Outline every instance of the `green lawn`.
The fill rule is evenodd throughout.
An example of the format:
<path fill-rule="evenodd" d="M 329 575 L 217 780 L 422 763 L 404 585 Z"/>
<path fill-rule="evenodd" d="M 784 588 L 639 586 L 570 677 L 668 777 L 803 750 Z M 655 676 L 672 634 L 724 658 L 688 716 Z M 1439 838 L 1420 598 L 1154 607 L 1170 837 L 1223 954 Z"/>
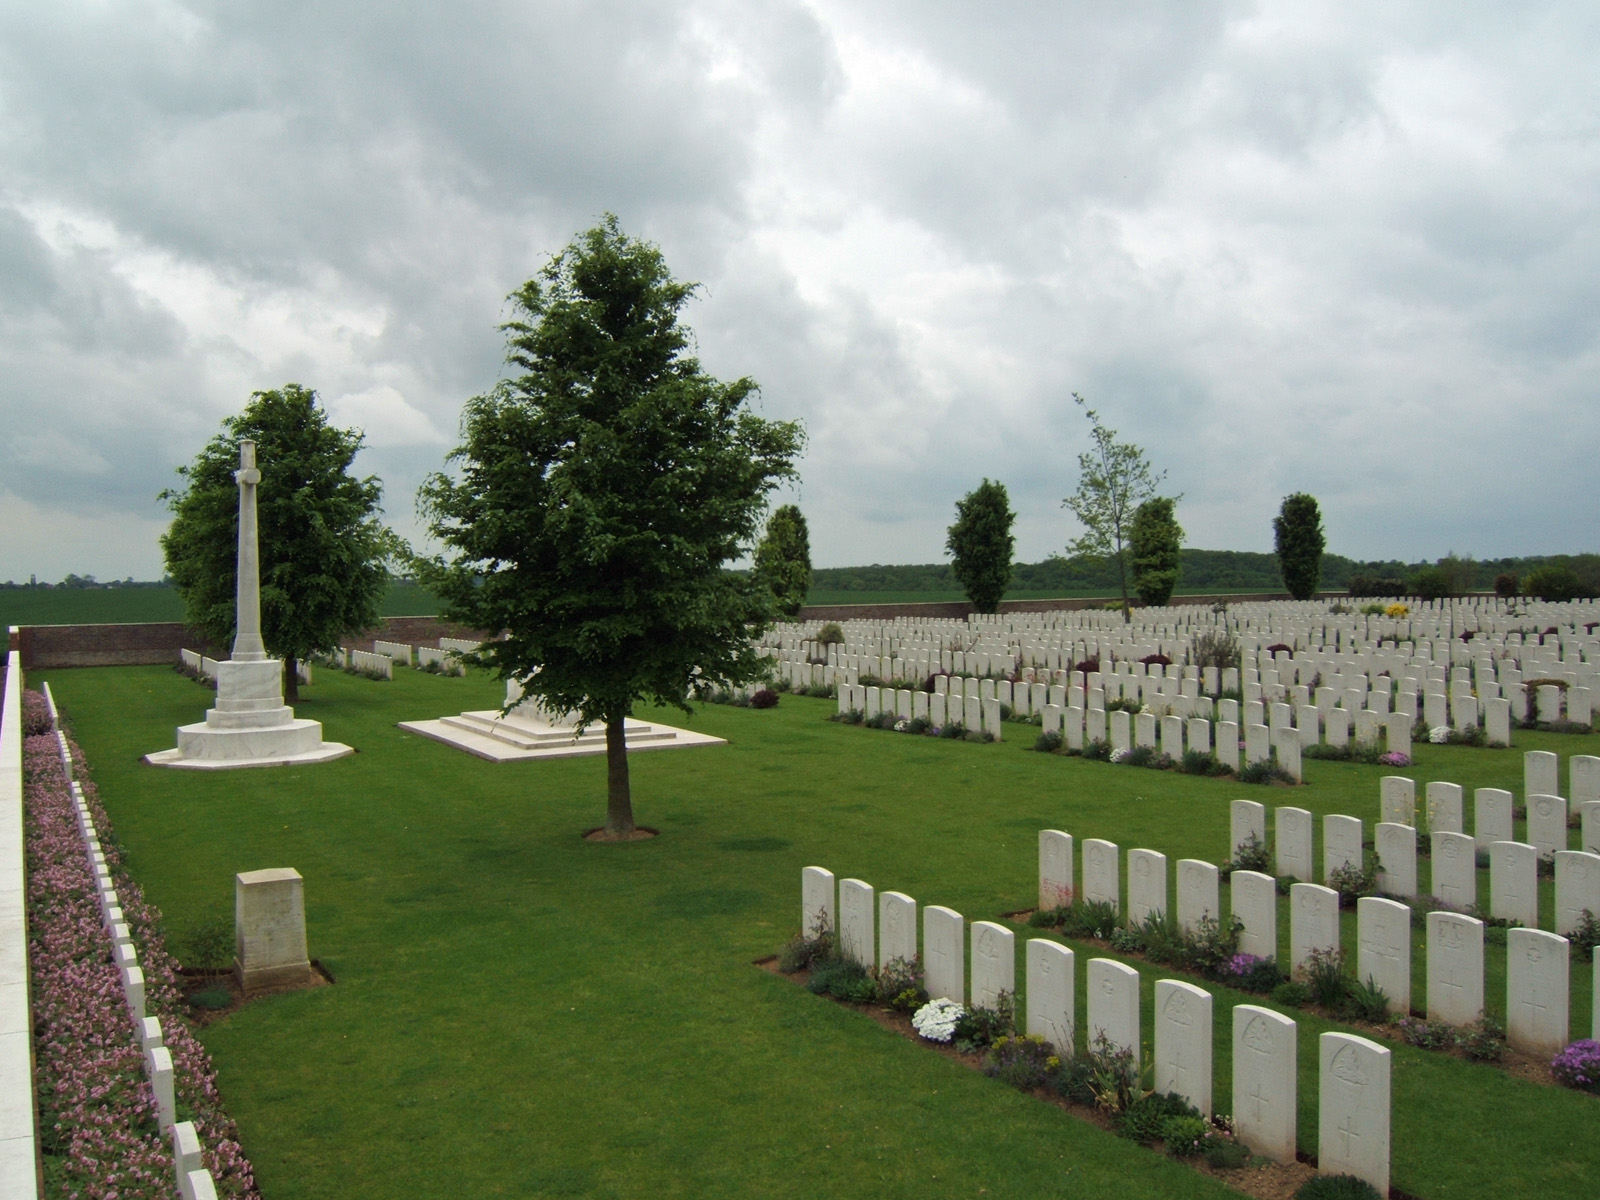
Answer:
<path fill-rule="evenodd" d="M 497 684 L 406 672 L 387 684 L 321 671 L 298 709 L 361 753 L 323 767 L 207 774 L 148 769 L 138 756 L 172 744 L 174 725 L 199 719 L 211 694 L 165 668 L 43 671 L 84 747 L 131 868 L 175 930 L 231 910 L 234 871 L 292 865 L 306 877 L 311 951 L 337 976 L 337 986 L 256 1002 L 203 1032 L 267 1200 L 316 1196 L 1133 1197 L 1230 1195 L 1213 1181 L 940 1058 L 750 965 L 775 950 L 799 923 L 799 869 L 812 862 L 982 919 L 1032 905 L 1036 892 L 1036 831 L 1044 826 L 1218 862 L 1227 855 L 1228 800 L 1242 796 L 1377 819 L 1379 768 L 1309 761 L 1310 787 L 1273 790 L 1026 753 L 1027 737 L 985 747 L 828 724 L 829 702 L 787 697 L 771 712 L 707 707 L 691 723 L 731 744 L 632 758 L 636 816 L 664 834 L 648 843 L 594 847 L 577 835 L 603 818 L 602 759 L 495 765 L 397 730 L 394 722 L 494 704 Z M 1498 1070 L 1396 1046 L 1394 1054 L 1394 1184 L 1422 1197 L 1590 1196 L 1600 1169 L 1596 1098 L 1518 1081 Z M 1521 754 L 1424 745 L 1415 778 L 1520 788 Z M 1301 1016 L 1300 1142 L 1315 1151 L 1316 1033 L 1333 1026 Z M 1218 1108 L 1229 1109 L 1228 1007 L 1251 998 L 1216 988 Z M 1592 739 L 1519 734 L 1519 747 L 1586 752 Z M 1587 1035 L 1587 963 L 1573 963 L 1575 1033 Z M 1490 947 L 1491 1002 L 1503 1004 L 1503 948 Z M 1153 980 L 1171 972 L 1146 967 L 1146 1031 Z"/>
<path fill-rule="evenodd" d="M 0 589 L 0 629 L 24 625 L 175 622 L 183 619 L 183 603 L 177 591 L 169 587 L 107 588 Z M 383 616 L 433 615 L 438 609 L 437 599 L 413 583 L 398 583 L 390 586 L 381 609 Z"/>

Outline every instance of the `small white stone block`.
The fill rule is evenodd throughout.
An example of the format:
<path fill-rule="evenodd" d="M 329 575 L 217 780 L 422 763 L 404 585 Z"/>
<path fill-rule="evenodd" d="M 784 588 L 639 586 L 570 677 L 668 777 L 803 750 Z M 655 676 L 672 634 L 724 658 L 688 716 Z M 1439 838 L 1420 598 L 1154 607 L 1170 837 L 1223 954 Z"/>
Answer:
<path fill-rule="evenodd" d="M 943 906 L 931 905 L 924 908 L 924 985 L 931 999 L 947 998 L 965 1004 L 965 932 L 963 915 Z"/>
<path fill-rule="evenodd" d="M 1277 894 L 1275 882 L 1271 876 L 1253 871 L 1235 871 L 1230 876 L 1230 886 L 1232 915 L 1240 920 L 1244 927 L 1239 934 L 1239 951 L 1260 957 L 1277 959 Z"/>
<path fill-rule="evenodd" d="M 1404 904 L 1377 897 L 1362 897 L 1357 901 L 1358 931 L 1357 979 L 1381 989 L 1388 998 L 1390 1013 L 1410 1014 L 1411 967 L 1410 909 Z"/>
<path fill-rule="evenodd" d="M 820 866 L 809 866 L 802 869 L 802 902 L 801 927 L 805 936 L 814 937 L 833 932 L 836 928 L 835 875 L 830 871 Z"/>
<path fill-rule="evenodd" d="M 1514 798 L 1509 790 L 1491 788 L 1479 788 L 1474 791 L 1474 837 L 1477 850 L 1486 853 L 1495 841 L 1514 841 L 1513 823 Z"/>
<path fill-rule="evenodd" d="M 1064 1060 L 1075 1055 L 1075 955 L 1070 948 L 1051 940 L 1035 938 L 1027 941 L 1025 949 L 1027 980 L 1026 1015 L 1026 1033 L 1046 1038 Z"/>
<path fill-rule="evenodd" d="M 917 920 L 916 901 L 903 893 L 888 891 L 879 895 L 879 920 L 881 935 L 879 942 L 879 969 L 883 968 L 897 958 L 908 964 L 917 962 Z"/>
<path fill-rule="evenodd" d="M 1537 849 L 1540 859 L 1551 860 L 1556 852 L 1567 848 L 1567 808 L 1565 799 L 1557 795 L 1543 794 L 1531 794 L 1527 800 L 1527 841 Z"/>
<path fill-rule="evenodd" d="M 1363 846 L 1362 823 L 1359 818 L 1343 815 L 1332 814 L 1324 816 L 1324 862 L 1323 871 L 1325 881 L 1331 878 L 1336 870 L 1348 864 L 1360 868 L 1363 862 Z"/>
<path fill-rule="evenodd" d="M 1600 756 L 1582 755 L 1574 755 L 1569 758 L 1569 799 L 1575 809 L 1581 804 L 1593 801 L 1600 801 Z"/>
<path fill-rule="evenodd" d="M 1418 893 L 1417 868 L 1417 831 L 1412 825 L 1387 822 L 1380 822 L 1375 831 L 1375 846 L 1380 865 L 1378 880 L 1379 890 L 1391 895 L 1410 898 Z"/>
<path fill-rule="evenodd" d="M 1552 1056 L 1567 1044 L 1569 1032 L 1569 945 L 1566 938 L 1537 929 L 1513 928 L 1507 931 L 1507 1041 L 1514 1047 L 1527 1053 L 1544 1057 Z"/>
<path fill-rule="evenodd" d="M 1219 882 L 1219 870 L 1214 864 L 1195 859 L 1180 859 L 1177 865 L 1177 920 L 1180 927 L 1193 933 L 1205 916 L 1220 921 Z"/>
<path fill-rule="evenodd" d="M 999 1008 L 1002 994 L 1015 994 L 1014 936 L 1010 930 L 993 922 L 975 921 L 971 927 L 971 997 L 974 1006 L 992 1009 Z"/>
<path fill-rule="evenodd" d="M 159 1128 L 164 1131 L 169 1130 L 176 1120 L 173 1068 L 170 1052 L 165 1046 L 156 1046 L 146 1052 L 146 1065 L 156 1099 Z"/>
<path fill-rule="evenodd" d="M 145 1014 L 145 984 L 142 968 L 135 966 L 121 969 L 121 979 L 130 1013 L 136 1022 L 144 1020 Z"/>
<path fill-rule="evenodd" d="M 164 1036 L 159 1018 L 153 1017 L 144 1017 L 139 1023 L 139 1032 L 142 1051 L 146 1052 L 158 1046 L 164 1045 Z"/>
<path fill-rule="evenodd" d="M 1237 1137 L 1255 1152 L 1283 1164 L 1296 1162 L 1297 1025 L 1292 1019 L 1260 1006 L 1241 1004 L 1233 1008 L 1233 1113 Z"/>
<path fill-rule="evenodd" d="M 1159 979 L 1155 985 L 1155 1091 L 1174 1092 L 1184 1097 L 1208 1119 L 1212 1114 L 1212 995 L 1202 989 L 1186 982 Z"/>
<path fill-rule="evenodd" d="M 1239 728 L 1237 722 L 1222 720 L 1217 723 L 1216 730 L 1215 755 L 1219 762 L 1235 772 L 1239 769 Z"/>
<path fill-rule="evenodd" d="M 1385 776 L 1380 781 L 1380 821 L 1415 825 L 1415 783 L 1411 778 L 1396 776 Z"/>
<path fill-rule="evenodd" d="M 1524 756 L 1524 797 L 1530 797 L 1537 794 L 1559 795 L 1559 759 L 1557 753 L 1546 751 L 1527 751 Z"/>
<path fill-rule="evenodd" d="M 192 1121 L 175 1122 L 171 1130 L 172 1143 L 177 1176 L 181 1189 L 190 1172 L 202 1169 L 202 1148 L 195 1126 Z"/>
<path fill-rule="evenodd" d="M 1464 833 L 1463 788 L 1457 784 L 1442 782 L 1429 782 L 1426 788 L 1426 800 L 1429 832 Z"/>
<path fill-rule="evenodd" d="M 1464 910 L 1472 908 L 1477 903 L 1477 881 L 1476 844 L 1473 838 L 1462 833 L 1434 832 L 1431 837 L 1432 894 L 1437 900 L 1454 908 Z"/>
<path fill-rule="evenodd" d="M 1391 1081 L 1391 1051 L 1367 1039 L 1340 1033 L 1323 1033 L 1319 1039 L 1320 1061 L 1318 1172 L 1325 1175 L 1350 1174 L 1366 1181 L 1382 1196 L 1388 1196 L 1390 1164 Z"/>
<path fill-rule="evenodd" d="M 1093 958 L 1087 964 L 1087 1011 L 1089 1043 L 1092 1049 L 1099 1038 L 1104 1037 L 1111 1049 L 1126 1049 L 1131 1051 L 1137 1063 L 1140 1056 L 1139 989 L 1139 973 L 1134 969 L 1111 959 Z"/>
<path fill-rule="evenodd" d="M 305 983 L 312 973 L 307 956 L 303 879 L 294 868 L 274 868 L 236 874 L 236 944 L 235 973 L 244 995 L 267 988 Z"/>
<path fill-rule="evenodd" d="M 1262 846 L 1266 846 L 1266 810 L 1263 804 L 1249 800 L 1236 799 L 1230 802 L 1230 857 L 1236 857 L 1252 837 Z"/>
<path fill-rule="evenodd" d="M 1338 893 L 1332 889 L 1312 883 L 1295 883 L 1290 888 L 1291 925 L 1290 936 L 1291 953 L 1290 972 L 1299 974 L 1313 950 L 1335 950 L 1340 949 L 1338 905 Z"/>
<path fill-rule="evenodd" d="M 842 958 L 870 968 L 875 963 L 875 939 L 874 888 L 860 879 L 847 878 L 839 884 L 839 945 Z"/>
<path fill-rule="evenodd" d="M 1490 912 L 1492 917 L 1516 921 L 1528 928 L 1537 928 L 1537 869 L 1538 853 L 1532 845 L 1510 841 L 1492 843 L 1490 850 Z"/>
<path fill-rule="evenodd" d="M 195 1200 L 218 1200 L 213 1178 L 208 1170 L 201 1169 L 190 1172 L 186 1181 L 188 1193 Z"/>
<path fill-rule="evenodd" d="M 1555 853 L 1555 932 L 1562 935 L 1571 934 L 1581 926 L 1586 912 L 1592 917 L 1600 917 L 1600 855 L 1579 851 L 1560 850 Z"/>
<path fill-rule="evenodd" d="M 1074 892 L 1073 840 L 1070 834 L 1057 830 L 1047 829 L 1038 833 L 1039 894 L 1038 905 L 1041 910 L 1070 906 Z"/>
<path fill-rule="evenodd" d="M 1278 807 L 1275 811 L 1275 863 L 1277 876 L 1308 882 L 1314 881 L 1313 860 L 1313 833 L 1312 814 L 1307 810 L 1296 807 Z"/>
<path fill-rule="evenodd" d="M 1458 1025 L 1469 1025 L 1482 1018 L 1484 993 L 1484 924 L 1477 919 L 1461 914 L 1438 911 L 1427 914 L 1427 949 L 1428 1017 Z"/>
<path fill-rule="evenodd" d="M 1086 901 L 1109 903 L 1113 909 L 1121 912 L 1118 849 L 1117 844 L 1101 839 L 1085 839 L 1083 843 L 1083 897 Z"/>
<path fill-rule="evenodd" d="M 1247 765 L 1268 761 L 1271 756 L 1271 731 L 1269 726 L 1257 723 L 1247 725 L 1245 729 L 1245 760 Z"/>
<path fill-rule="evenodd" d="M 1131 925 L 1139 925 L 1151 918 L 1162 920 L 1167 910 L 1167 863 L 1165 855 L 1148 849 L 1133 849 L 1128 852 L 1128 918 Z"/>

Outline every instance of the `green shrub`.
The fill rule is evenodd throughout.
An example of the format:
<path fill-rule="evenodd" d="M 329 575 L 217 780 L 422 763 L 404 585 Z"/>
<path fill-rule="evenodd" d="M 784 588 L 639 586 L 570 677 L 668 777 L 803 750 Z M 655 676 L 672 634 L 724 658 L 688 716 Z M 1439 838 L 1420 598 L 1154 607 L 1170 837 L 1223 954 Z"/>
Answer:
<path fill-rule="evenodd" d="M 1456 1034 L 1456 1046 L 1470 1060 L 1480 1062 L 1498 1062 L 1503 1059 L 1506 1047 L 1505 1027 L 1493 1018 L 1485 1017 L 1471 1025 L 1458 1030 Z"/>
<path fill-rule="evenodd" d="M 1197 1156 L 1205 1149 L 1206 1137 L 1210 1130 L 1210 1123 L 1198 1115 L 1169 1117 L 1162 1123 L 1160 1138 L 1164 1148 L 1176 1157 L 1184 1158 Z"/>
<path fill-rule="evenodd" d="M 1295 783 L 1293 777 L 1271 760 L 1262 760 L 1245 765 L 1238 773 L 1237 777 L 1240 783 L 1267 784 L 1274 782 Z"/>
<path fill-rule="evenodd" d="M 834 933 L 819 927 L 809 934 L 803 932 L 795 935 L 784 947 L 779 958 L 779 970 L 783 973 L 793 973 L 834 960 L 837 956 L 837 939 Z"/>
<path fill-rule="evenodd" d="M 1239 870 L 1249 870 L 1269 875 L 1273 875 L 1271 859 L 1266 845 L 1256 833 L 1252 832 L 1238 846 L 1233 857 L 1221 866 L 1220 871 L 1224 876 Z"/>
<path fill-rule="evenodd" d="M 1057 731 L 1041 732 L 1037 738 L 1032 748 L 1035 752 L 1052 753 L 1059 751 L 1063 744 L 1064 740 L 1061 734 Z"/>
<path fill-rule="evenodd" d="M 1600 921 L 1590 909 L 1585 908 L 1582 912 L 1579 925 L 1567 935 L 1569 940 L 1583 961 L 1593 961 L 1595 947 L 1600 944 Z"/>
<path fill-rule="evenodd" d="M 1108 901 L 1075 900 L 1067 909 L 1061 910 L 1064 914 L 1061 924 L 1063 934 L 1068 937 L 1084 937 L 1107 939 L 1118 928 L 1119 920 L 1116 908 Z"/>
<path fill-rule="evenodd" d="M 1327 878 L 1327 885 L 1339 893 L 1341 907 L 1353 907 L 1360 897 L 1374 895 L 1377 889 L 1378 864 L 1375 859 L 1369 861 L 1364 858 L 1361 863 L 1347 862 L 1335 869 Z"/>
<path fill-rule="evenodd" d="M 1352 1175 L 1318 1175 L 1306 1181 L 1294 1194 L 1296 1200 L 1386 1200 L 1372 1185 Z"/>
<path fill-rule="evenodd" d="M 1311 950 L 1303 968 L 1303 978 L 1312 1001 L 1329 1009 L 1336 1009 L 1345 998 L 1349 981 L 1344 969 L 1344 958 L 1342 950 L 1319 948 Z"/>
<path fill-rule="evenodd" d="M 940 729 L 939 736 L 946 738 L 960 740 L 964 739 L 967 731 L 964 725 L 959 722 L 951 721 Z"/>
<path fill-rule="evenodd" d="M 1357 1019 L 1373 1023 L 1383 1022 L 1388 1017 L 1389 1001 L 1382 989 L 1376 987 L 1370 975 L 1365 983 L 1353 978 L 1347 980 L 1344 994 L 1339 1005 L 1339 1014 L 1349 1019 Z"/>
<path fill-rule="evenodd" d="M 1192 748 L 1185 751 L 1177 765 L 1177 769 L 1184 774 L 1205 776 L 1212 773 L 1213 765 L 1216 761 L 1209 752 Z"/>
<path fill-rule="evenodd" d="M 966 1053 L 987 1049 L 1003 1037 L 1012 1037 L 1016 1035 L 1014 998 L 1011 992 L 1002 992 L 995 1008 L 971 1005 L 957 1023 L 953 1040 L 957 1050 Z"/>
<path fill-rule="evenodd" d="M 178 960 L 185 968 L 210 969 L 226 969 L 231 966 L 235 951 L 235 924 L 232 918 L 218 915 L 185 929 L 175 940 Z"/>
<path fill-rule="evenodd" d="M 1284 1007 L 1297 1008 L 1303 1007 L 1310 999 L 1310 992 L 1306 985 L 1300 981 L 1290 980 L 1278 985 L 1271 991 L 1271 1000 Z"/>
<path fill-rule="evenodd" d="M 876 983 L 862 965 L 851 960 L 834 959 L 814 966 L 806 986 L 814 994 L 824 994 L 853 1003 L 869 1003 L 877 999 L 878 992 Z"/>
<path fill-rule="evenodd" d="M 820 645 L 845 644 L 845 638 L 841 626 L 835 622 L 829 622 L 824 624 L 818 632 L 814 640 Z"/>
<path fill-rule="evenodd" d="M 1057 1081 L 1058 1090 L 1069 1098 L 1079 1098 L 1080 1093 L 1067 1088 L 1079 1089 L 1088 1099 L 1083 1101 L 1113 1115 L 1124 1114 L 1141 1095 L 1139 1066 L 1131 1049 L 1115 1047 L 1102 1033 L 1096 1036 L 1085 1056 L 1074 1064 L 1071 1072 L 1062 1072 Z"/>
<path fill-rule="evenodd" d="M 878 1001 L 897 1011 L 913 1012 L 927 1002 L 929 998 L 924 985 L 924 979 L 919 957 L 910 960 L 897 956 L 888 962 L 879 970 L 876 981 Z"/>
<path fill-rule="evenodd" d="M 1220 1169 L 1237 1169 L 1248 1165 L 1252 1157 L 1250 1149 L 1242 1143 L 1227 1137 L 1213 1137 L 1207 1141 L 1204 1151 L 1204 1159 L 1209 1166 Z"/>
<path fill-rule="evenodd" d="M 1045 1084 L 1062 1063 L 1051 1045 L 1040 1035 L 1002 1036 L 997 1038 L 987 1053 L 982 1068 L 985 1074 L 997 1078 L 1022 1091 L 1031 1091 Z"/>
<path fill-rule="evenodd" d="M 1204 1123 L 1197 1110 L 1182 1097 L 1174 1093 L 1156 1093 L 1152 1092 L 1133 1101 L 1123 1114 L 1117 1130 L 1123 1136 L 1142 1143 L 1162 1141 L 1167 1121 L 1172 1118 L 1191 1118 L 1202 1123 L 1202 1136 L 1204 1131 Z"/>
<path fill-rule="evenodd" d="M 215 986 L 193 993 L 186 997 L 188 1003 L 191 1007 L 205 1011 L 218 1011 L 228 1008 L 233 1000 L 232 994 L 226 986 Z"/>
<path fill-rule="evenodd" d="M 1083 758 L 1092 760 L 1109 762 L 1112 754 L 1112 748 L 1110 742 L 1104 739 L 1095 739 L 1086 742 L 1080 754 Z"/>

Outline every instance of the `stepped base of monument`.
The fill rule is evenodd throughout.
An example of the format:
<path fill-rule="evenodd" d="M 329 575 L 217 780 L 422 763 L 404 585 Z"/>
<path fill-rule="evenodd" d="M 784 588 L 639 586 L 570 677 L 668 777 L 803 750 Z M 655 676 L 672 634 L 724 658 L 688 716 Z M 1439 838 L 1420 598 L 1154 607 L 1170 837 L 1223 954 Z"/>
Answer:
<path fill-rule="evenodd" d="M 461 713 L 436 720 L 401 722 L 398 727 L 494 762 L 600 755 L 606 753 L 606 727 L 597 721 L 579 734 L 573 726 L 550 723 L 515 713 L 503 718 L 497 709 Z M 625 723 L 626 742 L 629 752 L 724 744 L 724 739 L 666 725 L 629 719 Z"/>
<path fill-rule="evenodd" d="M 219 728 L 204 722 L 179 727 L 176 748 L 145 755 L 144 761 L 149 765 L 204 770 L 297 765 L 325 762 L 353 754 L 351 746 L 323 741 L 321 722 L 301 719 L 292 719 L 279 725 L 250 728 Z"/>

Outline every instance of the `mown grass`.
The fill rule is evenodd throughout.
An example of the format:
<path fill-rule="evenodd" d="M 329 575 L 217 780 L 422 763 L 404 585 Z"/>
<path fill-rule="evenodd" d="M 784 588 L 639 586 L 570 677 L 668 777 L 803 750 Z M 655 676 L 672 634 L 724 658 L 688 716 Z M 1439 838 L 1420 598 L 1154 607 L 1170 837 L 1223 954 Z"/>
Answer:
<path fill-rule="evenodd" d="M 183 620 L 183 601 L 176 590 L 169 587 L 130 587 L 126 588 L 104 588 L 0 589 L 0 629 L 15 625 L 34 625 L 174 622 Z M 430 615 L 438 611 L 438 601 L 429 593 L 412 583 L 392 584 L 381 607 L 382 616 L 407 616 Z"/>
<path fill-rule="evenodd" d="M 810 862 L 985 919 L 1033 904 L 1037 829 L 1047 827 L 1214 861 L 1227 856 L 1228 800 L 1241 796 L 1376 819 L 1379 768 L 1308 762 L 1311 785 L 1291 792 L 1037 755 L 1026 738 L 984 747 L 828 724 L 829 703 L 786 696 L 774 711 L 705 707 L 691 721 L 730 745 L 633 757 L 636 815 L 664 835 L 650 842 L 594 847 L 578 837 L 603 816 L 604 766 L 600 759 L 493 765 L 397 730 L 395 721 L 493 705 L 500 689 L 488 678 L 448 679 L 404 671 L 391 685 L 321 671 L 299 710 L 360 753 L 316 768 L 195 774 L 142 767 L 139 755 L 172 744 L 174 725 L 200 718 L 210 694 L 162 667 L 44 672 L 84 746 L 131 867 L 175 930 L 231 910 L 234 871 L 294 865 L 306 878 L 311 949 L 337 977 L 337 986 L 256 1002 L 204 1031 L 266 1196 L 977 1196 L 1224 1196 L 1220 1185 L 935 1056 L 751 966 L 798 928 L 799 869 Z M 1594 1098 L 1522 1082 L 1498 1070 L 1395 1046 L 1394 1182 L 1419 1196 L 1588 1195 L 1600 1171 Z M 1422 746 L 1414 777 L 1520 789 L 1521 754 Z M 1331 1026 L 1301 1014 L 1300 1141 L 1315 1151 L 1316 1033 Z M 1217 1106 L 1229 1109 L 1229 1006 L 1253 998 L 1216 988 Z M 1584 752 L 1589 739 L 1526 735 L 1527 746 Z M 1142 966 L 1147 991 L 1167 970 Z"/>

